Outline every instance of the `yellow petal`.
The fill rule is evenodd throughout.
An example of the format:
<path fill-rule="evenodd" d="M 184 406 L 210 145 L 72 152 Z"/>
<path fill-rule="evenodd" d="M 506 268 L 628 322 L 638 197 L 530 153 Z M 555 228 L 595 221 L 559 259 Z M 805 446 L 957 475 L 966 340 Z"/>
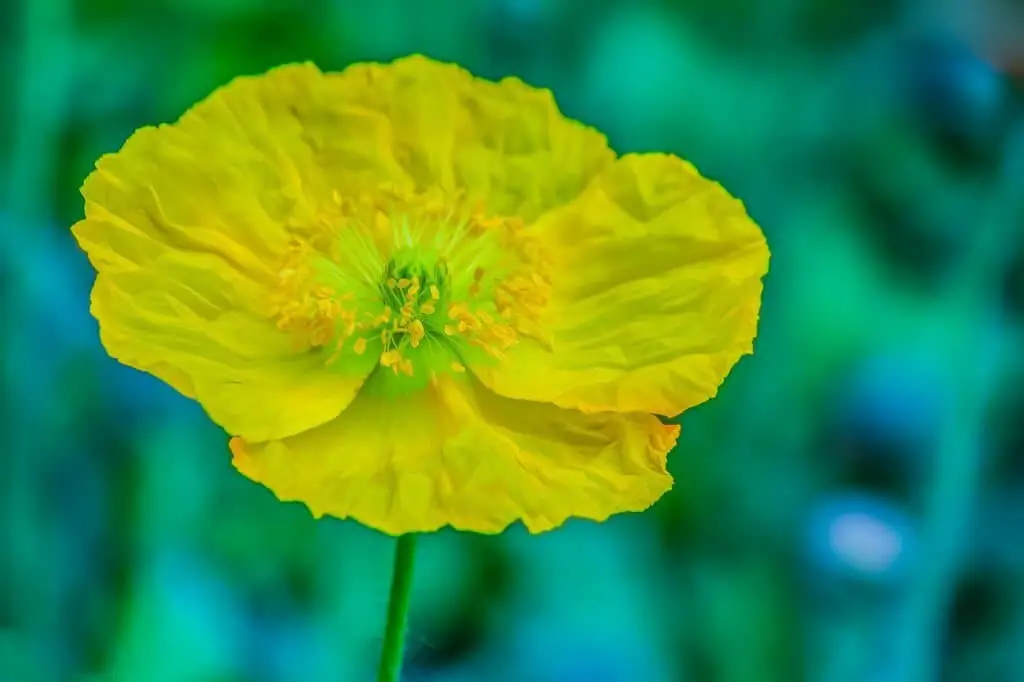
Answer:
<path fill-rule="evenodd" d="M 413 56 L 388 65 L 360 64 L 336 74 L 324 74 L 311 64 L 283 66 L 260 76 L 237 78 L 188 111 L 175 124 L 139 129 L 117 153 L 104 156 L 83 186 L 86 216 L 72 231 L 99 274 L 92 301 L 107 351 L 124 363 L 152 373 L 201 402 L 211 416 L 228 431 L 254 441 L 284 437 L 328 421 L 347 405 L 375 361 L 370 352 L 362 362 L 346 356 L 326 372 L 320 350 L 296 354 L 272 317 L 271 294 L 287 251 L 293 243 L 311 244 L 331 233 L 324 226 L 324 215 L 337 216 L 343 201 L 378 200 L 381 185 L 481 200 L 492 211 L 529 217 L 570 200 L 614 157 L 601 134 L 561 116 L 549 91 L 530 88 L 514 78 L 495 83 L 476 78 L 458 67 Z"/>
<path fill-rule="evenodd" d="M 769 253 L 763 234 L 736 200 L 719 185 L 700 176 L 692 166 L 671 155 L 649 154 L 623 157 L 591 184 L 576 201 L 539 219 L 534 228 L 551 257 L 551 299 L 538 325 L 540 340 L 521 340 L 499 364 L 478 351 L 467 353 L 466 364 L 490 389 L 510 398 L 550 402 L 565 408 L 587 411 L 637 411 L 673 416 L 712 397 L 739 357 L 751 353 L 758 322 L 763 276 L 768 269 Z"/>
<path fill-rule="evenodd" d="M 281 331 L 271 318 L 270 300 L 287 247 L 320 215 L 331 180 L 318 161 L 290 107 L 312 112 L 322 94 L 323 75 L 310 65 L 277 69 L 260 79 L 239 79 L 187 112 L 177 124 L 139 129 L 116 154 L 104 156 L 82 186 L 87 215 L 72 231 L 98 272 L 91 309 L 100 324 L 102 341 L 110 354 L 121 362 L 156 375 L 186 395 L 198 399 L 209 415 L 229 432 L 255 441 L 292 435 L 332 419 L 346 407 L 376 363 L 351 357 L 327 367 L 330 348 L 296 351 L 294 338 Z"/>
<path fill-rule="evenodd" d="M 438 378 L 425 390 L 398 397 L 376 390 L 374 377 L 356 400 L 335 421 L 291 438 L 256 444 L 237 438 L 230 442 L 237 470 L 270 488 L 280 500 L 304 502 L 315 516 L 349 517 L 390 534 L 431 531 L 446 525 L 477 532 L 496 533 L 520 519 L 532 533 L 559 527 L 569 516 L 601 520 L 614 513 L 645 510 L 672 486 L 665 468 L 665 456 L 677 440 L 678 428 L 644 414 L 584 414 L 544 404 L 510 400 L 493 394 L 466 374 Z"/>
<path fill-rule="evenodd" d="M 322 424 L 337 416 L 349 404 L 375 364 L 375 358 L 354 356 L 348 364 L 324 367 L 324 353 L 295 353 L 290 340 L 265 320 L 234 310 L 221 310 L 207 317 L 189 305 L 185 297 L 177 295 L 174 284 L 139 273 L 98 277 L 92 293 L 92 313 L 99 322 L 101 339 L 110 355 L 125 364 L 157 376 L 187 396 L 197 399 L 212 419 L 230 433 L 242 435 L 254 441 L 285 437 Z"/>
<path fill-rule="evenodd" d="M 327 166 L 343 166 L 355 159 L 368 168 L 373 165 L 375 175 L 416 188 L 467 193 L 500 215 L 516 215 L 528 220 L 575 197 L 592 177 L 615 159 L 602 134 L 561 115 L 550 91 L 531 87 L 514 77 L 495 82 L 477 78 L 454 64 L 439 63 L 421 56 L 412 56 L 387 64 L 355 64 L 339 74 L 327 75 L 330 111 L 320 111 L 312 121 L 299 114 L 307 128 L 314 122 L 324 124 L 309 132 Z"/>

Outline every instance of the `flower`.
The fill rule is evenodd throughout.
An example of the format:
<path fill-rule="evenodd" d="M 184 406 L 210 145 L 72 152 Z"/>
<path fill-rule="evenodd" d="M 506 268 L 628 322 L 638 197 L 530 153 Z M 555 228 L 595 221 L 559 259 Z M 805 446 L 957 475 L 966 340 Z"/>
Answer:
<path fill-rule="evenodd" d="M 736 200 L 681 159 L 660 153 L 616 157 L 600 133 L 560 115 L 551 94 L 510 77 L 496 84 L 417 55 L 386 65 L 357 64 L 340 73 L 323 73 L 310 64 L 282 66 L 261 76 L 237 78 L 170 124 L 139 129 L 116 154 L 103 156 L 84 184 L 85 216 L 72 230 L 98 272 L 90 305 L 107 352 L 123 363 L 153 374 L 195 400 L 230 434 L 234 467 L 287 501 L 303 501 L 315 516 L 350 517 L 391 534 L 452 527 L 495 533 L 519 519 L 534 533 L 556 527 L 572 516 L 596 519 L 647 508 L 672 486 L 665 465 L 679 428 L 661 421 L 712 397 L 734 363 L 752 349 L 768 252 L 763 236 Z"/>

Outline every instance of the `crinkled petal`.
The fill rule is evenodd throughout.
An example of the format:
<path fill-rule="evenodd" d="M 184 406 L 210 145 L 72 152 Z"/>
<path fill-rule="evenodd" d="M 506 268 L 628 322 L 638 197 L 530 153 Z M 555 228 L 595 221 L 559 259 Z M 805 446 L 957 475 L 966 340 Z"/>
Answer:
<path fill-rule="evenodd" d="M 100 339 L 111 356 L 130 366 L 155 375 L 185 395 L 197 399 L 209 416 L 231 434 L 242 434 L 255 441 L 284 437 L 312 428 L 336 417 L 352 400 L 375 364 L 376 358 L 355 356 L 342 368 L 325 368 L 323 353 L 296 354 L 289 339 L 264 320 L 233 310 L 220 310 L 206 318 L 177 297 L 170 283 L 152 284 L 143 276 L 99 276 L 93 290 L 91 311 L 100 323 Z"/>
<path fill-rule="evenodd" d="M 374 363 L 351 355 L 326 372 L 321 353 L 296 354 L 287 348 L 288 338 L 271 320 L 270 300 L 275 278 L 289 244 L 316 236 L 321 218 L 340 198 L 359 198 L 381 186 L 446 192 L 479 198 L 491 211 L 531 217 L 573 198 L 614 156 L 599 133 L 561 116 L 549 91 L 530 88 L 514 78 L 495 83 L 477 79 L 458 67 L 412 56 L 389 65 L 359 64 L 337 74 L 324 74 L 311 64 L 284 66 L 260 76 L 238 78 L 189 110 L 175 124 L 137 130 L 118 153 L 104 156 L 83 186 L 87 215 L 73 230 L 99 274 L 92 302 L 108 351 L 123 362 L 152 373 L 201 402 L 213 419 L 233 434 L 254 440 L 286 437 L 333 418 L 348 404 Z M 232 336 L 228 344 L 218 334 Z"/>
<path fill-rule="evenodd" d="M 637 411 L 673 416 L 714 396 L 738 358 L 751 352 L 757 328 L 763 277 L 768 269 L 769 253 L 763 234 L 738 202 L 718 184 L 701 177 L 691 165 L 671 155 L 647 154 L 623 157 L 591 184 L 577 200 L 540 218 L 534 227 L 549 251 L 552 284 L 550 305 L 544 311 L 538 339 L 525 339 L 511 349 L 505 362 L 496 363 L 482 353 L 470 353 L 466 363 L 493 391 L 511 398 L 546 402 L 581 411 Z"/>
<path fill-rule="evenodd" d="M 496 214 L 520 216 L 528 222 L 548 209 L 569 202 L 615 157 L 602 133 L 562 116 L 550 90 L 531 87 L 514 77 L 495 82 L 480 79 L 454 64 L 440 63 L 414 55 L 388 64 L 357 64 L 327 78 L 333 99 L 323 133 L 316 136 L 325 165 L 337 165 L 349 158 L 372 159 L 415 189 L 433 189 L 466 194 L 480 201 Z"/>
<path fill-rule="evenodd" d="M 511 400 L 493 394 L 469 376 L 439 378 L 426 389 L 396 398 L 378 385 L 382 375 L 375 375 L 348 409 L 330 423 L 291 438 L 255 444 L 236 438 L 231 443 L 235 466 L 246 476 L 267 486 L 283 501 L 302 501 L 315 516 L 349 517 L 390 534 L 431 531 L 446 525 L 469 531 L 496 533 L 520 519 L 532 533 L 556 528 L 571 516 L 602 520 L 614 513 L 645 510 L 672 486 L 665 468 L 666 455 L 676 441 L 679 428 L 644 414 L 585 414 L 545 404 Z"/>
<path fill-rule="evenodd" d="M 328 182 L 300 135 L 302 129 L 279 96 L 292 97 L 297 106 L 313 107 L 307 86 L 324 78 L 314 67 L 291 67 L 274 70 L 261 80 L 241 79 L 217 92 L 173 125 L 140 129 L 118 153 L 104 156 L 83 186 L 87 215 L 72 230 L 98 272 L 92 298 L 92 312 L 100 323 L 102 341 L 110 354 L 126 364 L 154 374 L 202 404 L 213 420 L 230 432 L 254 440 L 285 437 L 329 421 L 347 406 L 375 364 L 373 359 L 348 355 L 345 361 L 326 368 L 330 349 L 296 352 L 294 340 L 273 323 L 269 305 L 276 274 L 291 238 L 316 216 Z"/>

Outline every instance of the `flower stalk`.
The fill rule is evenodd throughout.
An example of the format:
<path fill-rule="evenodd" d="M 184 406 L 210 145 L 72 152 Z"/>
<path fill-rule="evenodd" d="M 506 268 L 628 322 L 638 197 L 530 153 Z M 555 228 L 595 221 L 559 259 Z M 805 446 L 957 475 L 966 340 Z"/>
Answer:
<path fill-rule="evenodd" d="M 416 534 L 406 534 L 398 537 L 396 546 L 386 625 L 378 673 L 378 682 L 399 682 L 402 665 L 414 567 Z"/>

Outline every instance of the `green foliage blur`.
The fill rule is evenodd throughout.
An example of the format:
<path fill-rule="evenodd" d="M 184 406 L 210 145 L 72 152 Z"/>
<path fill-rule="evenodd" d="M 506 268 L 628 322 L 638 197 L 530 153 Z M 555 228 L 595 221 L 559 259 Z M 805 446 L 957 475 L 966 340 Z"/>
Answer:
<path fill-rule="evenodd" d="M 681 416 L 681 442 L 669 460 L 677 487 L 650 511 L 597 524 L 577 521 L 535 538 L 517 526 L 497 538 L 442 532 L 421 539 L 405 680 L 430 682 L 1022 682 L 1024 675 L 1024 129 L 1020 84 L 1024 5 L 998 0 L 375 0 L 0 0 L 0 400 L 0 682 L 359 682 L 372 679 L 383 628 L 393 540 L 352 523 L 312 517 L 233 472 L 224 434 L 173 390 L 106 357 L 87 309 L 92 273 L 67 228 L 83 214 L 77 189 L 99 155 L 116 150 L 137 126 L 170 121 L 231 77 L 308 59 L 327 70 L 419 52 L 494 79 L 509 74 L 552 90 L 566 114 L 603 129 L 618 152 L 666 151 L 682 155 L 743 199 L 774 250 L 755 355 L 741 361 L 716 399 Z"/>

